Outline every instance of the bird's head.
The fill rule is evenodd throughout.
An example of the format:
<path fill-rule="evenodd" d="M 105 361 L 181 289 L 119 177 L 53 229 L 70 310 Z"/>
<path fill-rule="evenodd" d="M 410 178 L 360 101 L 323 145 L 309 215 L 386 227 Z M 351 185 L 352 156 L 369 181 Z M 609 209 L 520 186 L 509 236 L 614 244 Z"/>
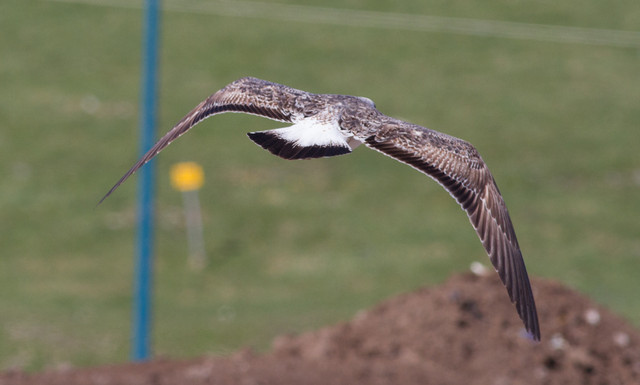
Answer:
<path fill-rule="evenodd" d="M 376 108 L 376 106 L 374 102 L 370 99 L 366 97 L 358 96 L 356 98 L 364 102 L 371 107 Z"/>

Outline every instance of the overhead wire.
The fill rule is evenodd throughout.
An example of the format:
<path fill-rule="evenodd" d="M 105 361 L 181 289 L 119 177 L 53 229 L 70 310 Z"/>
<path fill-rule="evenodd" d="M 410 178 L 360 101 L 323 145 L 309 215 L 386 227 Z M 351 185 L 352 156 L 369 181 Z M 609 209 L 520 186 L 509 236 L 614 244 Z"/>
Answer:
<path fill-rule="evenodd" d="M 451 17 L 325 7 L 302 5 L 239 0 L 198 1 L 194 0 L 163 0 L 163 10 L 173 12 L 182 12 L 223 16 L 263 19 L 304 23 L 324 24 L 371 28 L 447 33 L 498 38 L 520 39 L 561 43 L 594 45 L 631 48 L 640 48 L 640 31 L 632 31 L 527 23 L 484 19 Z M 57 2 L 87 4 L 101 6 L 142 9 L 142 2 L 138 0 L 47 0 Z"/>

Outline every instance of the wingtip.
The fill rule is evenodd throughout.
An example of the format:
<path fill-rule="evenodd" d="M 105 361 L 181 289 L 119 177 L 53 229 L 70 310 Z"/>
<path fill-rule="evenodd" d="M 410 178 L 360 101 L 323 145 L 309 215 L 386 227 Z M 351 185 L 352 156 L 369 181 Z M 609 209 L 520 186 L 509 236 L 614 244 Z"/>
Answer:
<path fill-rule="evenodd" d="M 540 342 L 541 340 L 541 334 L 540 330 L 538 317 L 536 312 L 534 312 L 532 324 L 527 328 L 527 330 L 531 335 L 534 341 Z"/>
<path fill-rule="evenodd" d="M 535 341 L 541 341 L 541 335 L 539 323 L 539 319 L 535 302 L 528 277 L 527 276 L 525 282 L 529 296 L 528 294 L 524 299 L 521 299 L 522 302 L 516 302 L 516 309 L 524 325 L 526 330 Z"/>
<path fill-rule="evenodd" d="M 541 335 L 537 313 L 534 304 L 534 308 L 532 309 L 532 313 L 529 313 L 527 318 L 521 317 L 525 325 L 525 329 L 529 335 L 531 339 L 537 342 L 541 342 Z"/>
<path fill-rule="evenodd" d="M 120 181 L 114 185 L 98 202 L 96 205 L 96 207 L 103 203 L 119 186 L 122 182 L 123 181 Z"/>
<path fill-rule="evenodd" d="M 139 169 L 145 165 L 149 160 L 146 161 L 144 157 L 124 174 L 111 188 L 99 201 L 96 206 L 98 206 L 104 201 L 121 185 L 131 176 Z"/>
<path fill-rule="evenodd" d="M 536 342 L 540 342 L 541 340 L 541 336 L 540 331 L 537 324 L 532 328 L 527 328 L 526 330 L 529 336 L 532 340 Z"/>
<path fill-rule="evenodd" d="M 539 330 L 537 331 L 533 334 L 533 340 L 537 342 L 540 342 L 540 332 Z"/>
<path fill-rule="evenodd" d="M 111 194 L 112 190 L 111 190 L 106 194 L 97 202 L 96 207 L 100 206 L 107 197 Z"/>

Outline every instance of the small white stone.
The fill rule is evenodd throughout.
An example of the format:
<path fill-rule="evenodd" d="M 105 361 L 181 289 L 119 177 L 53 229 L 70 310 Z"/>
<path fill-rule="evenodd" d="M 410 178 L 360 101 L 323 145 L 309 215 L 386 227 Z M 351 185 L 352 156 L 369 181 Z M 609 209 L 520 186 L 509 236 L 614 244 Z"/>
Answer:
<path fill-rule="evenodd" d="M 470 269 L 472 273 L 478 276 L 483 276 L 487 275 L 488 271 L 488 270 L 482 263 L 475 261 L 477 262 L 472 262 L 470 266 Z"/>
<path fill-rule="evenodd" d="M 595 309 L 588 309 L 585 313 L 584 317 L 588 324 L 593 325 L 598 325 L 601 319 L 600 313 Z"/>
<path fill-rule="evenodd" d="M 554 350 L 559 350 L 564 349 L 566 345 L 566 341 L 561 334 L 557 333 L 551 337 L 550 342 L 551 348 Z"/>
<path fill-rule="evenodd" d="M 615 344 L 621 347 L 627 347 L 630 343 L 630 338 L 628 334 L 623 332 L 616 332 L 613 336 L 613 340 Z"/>

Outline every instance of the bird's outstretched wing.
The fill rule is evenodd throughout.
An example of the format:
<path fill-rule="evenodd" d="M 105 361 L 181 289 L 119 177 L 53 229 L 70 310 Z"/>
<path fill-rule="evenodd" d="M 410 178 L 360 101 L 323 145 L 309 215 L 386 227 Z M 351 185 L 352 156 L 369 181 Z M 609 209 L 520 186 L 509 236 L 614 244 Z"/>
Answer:
<path fill-rule="evenodd" d="M 261 116 L 278 121 L 291 123 L 295 115 L 301 113 L 301 106 L 295 104 L 301 95 L 312 97 L 313 95 L 293 88 L 255 78 L 247 77 L 231 83 L 202 102 L 184 117 L 131 167 L 105 195 L 98 204 L 103 201 L 127 179 L 172 142 L 189 130 L 200 121 L 217 114 L 227 112 L 238 112 Z"/>
<path fill-rule="evenodd" d="M 393 119 L 380 129 L 378 134 L 370 136 L 363 141 L 367 146 L 413 167 L 434 179 L 444 187 L 456 200 L 466 212 L 494 266 L 507 289 L 508 293 L 527 329 L 537 341 L 541 339 L 536 308 L 532 291 L 522 255 L 508 211 L 492 175 L 483 160 L 472 145 L 462 140 L 422 127 Z"/>

